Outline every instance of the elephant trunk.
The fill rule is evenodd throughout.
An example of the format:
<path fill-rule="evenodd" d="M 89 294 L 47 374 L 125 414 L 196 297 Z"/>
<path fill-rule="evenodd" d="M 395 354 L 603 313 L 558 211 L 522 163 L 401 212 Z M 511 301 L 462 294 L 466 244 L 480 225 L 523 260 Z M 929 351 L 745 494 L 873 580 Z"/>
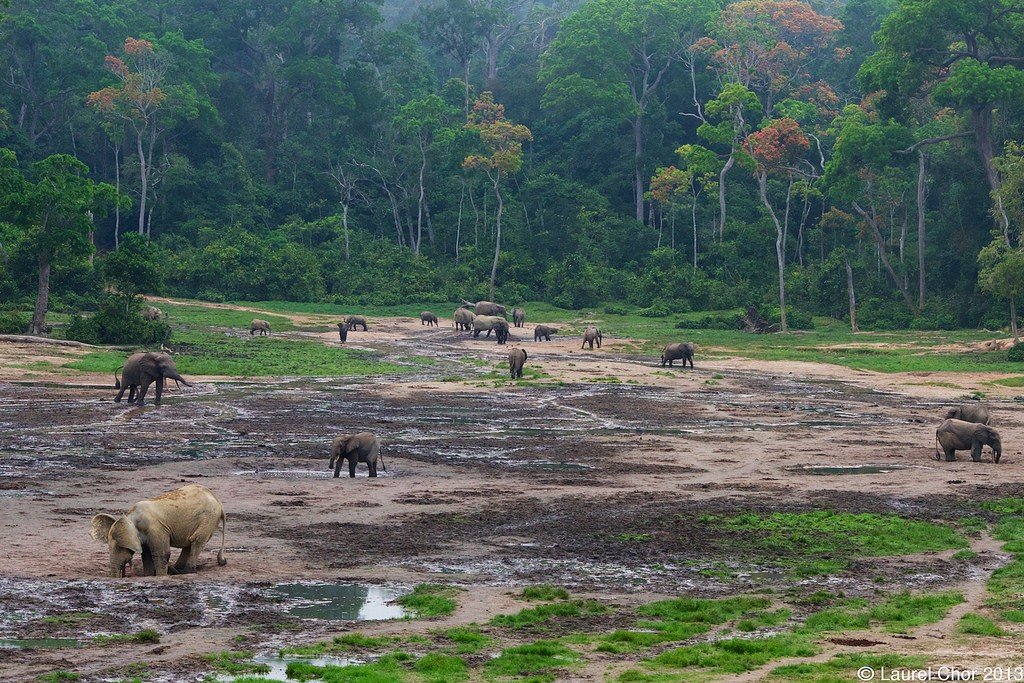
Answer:
<path fill-rule="evenodd" d="M 222 537 L 221 546 L 217 558 L 217 562 L 219 566 L 225 566 L 227 562 L 223 555 L 224 553 L 226 526 L 226 515 L 222 510 L 220 519 L 221 525 L 221 531 Z"/>
<path fill-rule="evenodd" d="M 165 376 L 176 381 L 184 385 L 190 387 L 194 385 L 189 382 L 182 377 L 176 372 L 166 372 Z"/>

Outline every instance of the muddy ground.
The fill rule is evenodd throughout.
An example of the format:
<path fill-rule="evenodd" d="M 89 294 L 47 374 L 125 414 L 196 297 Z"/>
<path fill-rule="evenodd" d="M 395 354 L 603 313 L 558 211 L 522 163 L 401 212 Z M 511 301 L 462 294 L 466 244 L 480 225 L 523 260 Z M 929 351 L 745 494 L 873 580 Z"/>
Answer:
<path fill-rule="evenodd" d="M 532 367 L 547 377 L 529 386 L 498 385 L 484 375 L 502 364 L 506 348 L 406 319 L 371 320 L 370 333 L 350 332 L 349 345 L 373 350 L 398 363 L 420 354 L 436 361 L 399 376 L 361 380 L 285 378 L 254 382 L 201 379 L 197 386 L 169 396 L 162 407 L 115 405 L 106 377 L 56 372 L 48 385 L 17 381 L 10 362 L 0 373 L 0 543 L 0 638 L 59 638 L 157 628 L 162 644 L 68 649 L 0 649 L 0 681 L 22 681 L 62 667 L 91 680 L 116 679 L 138 661 L 149 663 L 148 680 L 193 680 L 205 671 L 201 654 L 244 645 L 259 652 L 345 630 L 411 630 L 416 622 L 358 624 L 300 620 L 284 613 L 271 586 L 303 579 L 406 587 L 425 580 L 467 586 L 451 624 L 478 621 L 518 608 L 507 594 L 513 586 L 547 581 L 624 605 L 670 595 L 720 596 L 769 589 L 795 595 L 824 590 L 859 596 L 896 588 L 964 590 L 972 609 L 984 600 L 984 580 L 1006 558 L 987 537 L 976 540 L 977 559 L 955 565 L 942 553 L 862 563 L 838 576 L 793 579 L 767 559 L 743 554 L 744 542 L 700 521 L 707 513 L 823 509 L 896 513 L 910 518 L 949 520 L 966 514 L 969 501 L 1022 494 L 1024 419 L 1009 389 L 991 403 L 1005 446 L 1001 463 L 934 460 L 934 430 L 945 407 L 976 385 L 978 378 L 943 374 L 963 390 L 926 386 L 919 377 L 865 373 L 831 366 L 697 358 L 697 369 L 664 371 L 654 360 L 627 355 L 614 339 L 601 350 L 581 351 L 575 338 L 534 344 L 530 327 L 520 333 Z M 190 482 L 212 488 L 227 509 L 227 567 L 218 567 L 209 548 L 196 576 L 106 580 L 106 548 L 88 538 L 92 514 L 124 512 L 135 501 Z M 385 443 L 386 476 L 333 479 L 327 469 L 328 445 L 335 434 L 371 430 Z M 946 622 L 931 628 L 940 653 L 978 663 L 988 654 L 957 651 Z M 6 345 L 0 358 L 62 358 L 79 352 Z M 875 465 L 868 473 L 813 473 L 806 468 Z M 52 618 L 70 612 L 90 613 L 87 625 Z M 1021 653 L 1016 643 L 992 654 L 996 662 Z M 333 345 L 338 335 L 295 332 Z"/>

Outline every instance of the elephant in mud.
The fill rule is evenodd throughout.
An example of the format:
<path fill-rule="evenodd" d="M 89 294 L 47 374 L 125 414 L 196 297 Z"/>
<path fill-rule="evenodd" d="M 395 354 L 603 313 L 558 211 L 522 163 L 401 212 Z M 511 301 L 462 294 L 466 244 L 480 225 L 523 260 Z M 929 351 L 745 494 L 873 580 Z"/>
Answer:
<path fill-rule="evenodd" d="M 129 390 L 128 402 L 143 404 L 150 383 L 156 382 L 156 393 L 155 402 L 158 406 L 161 402 L 166 379 L 172 379 L 189 387 L 194 386 L 180 375 L 173 360 L 169 354 L 157 352 L 133 353 L 121 368 L 115 369 L 115 388 L 119 390 L 114 402 L 120 402 L 125 391 Z M 116 373 L 124 368 L 120 379 Z"/>
<path fill-rule="evenodd" d="M 511 379 L 521 379 L 523 375 L 523 368 L 528 357 L 527 353 L 524 349 L 518 348 L 513 348 L 509 354 L 509 363 Z"/>
<path fill-rule="evenodd" d="M 538 341 L 543 338 L 546 341 L 551 341 L 551 335 L 558 333 L 558 328 L 556 328 L 544 325 L 536 325 L 534 332 L 534 342 Z"/>
<path fill-rule="evenodd" d="M 436 327 L 439 326 L 438 321 L 438 317 L 433 313 L 429 311 L 424 311 L 420 313 L 421 327 L 424 323 L 428 326 L 432 326 Z"/>
<path fill-rule="evenodd" d="M 967 403 L 954 408 L 950 408 L 945 415 L 945 419 L 953 419 L 982 424 L 989 425 L 991 418 L 989 407 L 985 404 L 981 403 Z"/>
<path fill-rule="evenodd" d="M 595 341 L 599 350 L 602 346 L 603 337 L 601 331 L 595 326 L 591 326 L 586 327 L 583 337 L 583 343 L 580 348 L 583 349 L 589 342 L 590 350 L 593 350 Z"/>
<path fill-rule="evenodd" d="M 485 336 L 489 337 L 492 330 L 494 330 L 498 345 L 503 344 L 507 341 L 510 329 L 507 321 L 503 317 L 494 316 L 476 315 L 473 321 L 473 337 L 479 337 L 481 331 L 488 332 Z"/>
<path fill-rule="evenodd" d="M 473 307 L 475 315 L 480 316 L 499 316 L 503 318 L 507 316 L 507 311 L 506 307 L 489 301 L 480 301 L 475 304 L 464 300 L 464 304 L 468 307 Z"/>
<path fill-rule="evenodd" d="M 336 323 L 339 331 L 340 342 L 345 343 L 347 340 L 348 332 L 350 327 L 348 322 L 343 321 L 343 322 Z"/>
<path fill-rule="evenodd" d="M 513 323 L 515 327 L 523 327 L 525 324 L 525 311 L 522 307 L 518 307 L 513 310 Z"/>
<path fill-rule="evenodd" d="M 345 319 L 351 330 L 355 330 L 356 327 L 361 326 L 364 331 L 368 331 L 367 320 L 365 316 L 359 315 L 350 315 Z"/>
<path fill-rule="evenodd" d="M 686 342 L 684 343 L 678 343 L 668 344 L 664 349 L 661 356 L 661 366 L 663 367 L 667 364 L 672 367 L 674 360 L 681 359 L 684 369 L 688 360 L 692 370 L 693 366 L 694 347 L 692 343 Z"/>
<path fill-rule="evenodd" d="M 151 306 L 147 306 L 143 311 L 142 316 L 144 320 L 151 321 L 160 320 L 165 314 L 161 309 Z"/>
<path fill-rule="evenodd" d="M 250 334 L 251 336 L 258 332 L 259 332 L 260 336 L 266 336 L 270 335 L 271 331 L 270 325 L 268 321 L 260 319 L 253 319 L 250 326 Z"/>
<path fill-rule="evenodd" d="M 454 325 L 457 330 L 464 331 L 471 331 L 475 314 L 464 306 L 455 310 L 453 317 Z"/>
<path fill-rule="evenodd" d="M 357 463 L 364 462 L 368 465 L 370 477 L 377 477 L 377 469 L 378 463 L 383 471 L 387 471 L 382 458 L 379 442 L 374 435 L 368 432 L 361 432 L 355 434 L 339 436 L 334 439 L 332 443 L 329 469 L 333 469 L 335 478 L 339 477 L 343 461 L 348 459 L 350 478 L 355 477 Z"/>
<path fill-rule="evenodd" d="M 1001 456 L 1001 441 L 999 433 L 992 428 L 986 425 L 955 419 L 946 419 L 939 427 L 936 432 L 936 459 L 939 459 L 939 447 L 941 446 L 946 461 L 956 461 L 955 450 L 971 450 L 972 460 L 978 463 L 981 459 L 983 446 L 988 445 L 992 448 L 994 462 L 998 463 Z"/>
<path fill-rule="evenodd" d="M 143 576 L 195 573 L 200 553 L 220 525 L 221 545 L 216 562 L 221 566 L 227 565 L 224 552 L 226 517 L 222 505 L 209 489 L 198 485 L 187 485 L 156 497 L 138 502 L 126 513 L 119 518 L 100 513 L 92 518 L 91 538 L 109 545 L 108 575 L 113 578 L 124 577 L 135 553 L 142 554 Z M 182 549 L 174 566 L 169 566 L 171 547 Z"/>

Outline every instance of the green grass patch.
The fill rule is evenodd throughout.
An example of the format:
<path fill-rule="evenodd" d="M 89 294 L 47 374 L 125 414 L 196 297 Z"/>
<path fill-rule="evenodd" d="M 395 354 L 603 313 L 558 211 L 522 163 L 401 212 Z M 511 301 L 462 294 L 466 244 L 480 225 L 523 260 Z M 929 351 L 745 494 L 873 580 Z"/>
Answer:
<path fill-rule="evenodd" d="M 415 662 L 412 669 L 420 675 L 425 683 L 457 683 L 467 680 L 469 676 L 467 664 L 463 659 L 450 655 L 438 653 L 429 653 Z"/>
<path fill-rule="evenodd" d="M 819 663 L 802 663 L 778 667 L 769 672 L 770 681 L 801 683 L 838 683 L 856 680 L 856 671 L 863 667 L 867 667 L 878 673 L 884 668 L 890 670 L 920 669 L 927 665 L 928 659 L 922 656 L 911 656 L 891 654 L 842 653 L 825 662 Z"/>
<path fill-rule="evenodd" d="M 735 674 L 753 670 L 777 659 L 792 657 L 810 657 L 818 653 L 818 648 L 805 638 L 790 634 L 750 639 L 735 638 L 687 646 L 666 651 L 648 661 L 648 665 L 657 668 L 685 669 L 690 668 L 704 669 L 716 674 L 728 673 Z M 637 679 L 620 678 L 620 680 L 643 680 Z"/>
<path fill-rule="evenodd" d="M 86 611 L 72 611 L 43 617 L 38 620 L 40 623 L 56 625 L 78 625 L 95 619 L 103 615 L 92 612 Z"/>
<path fill-rule="evenodd" d="M 317 657 L 322 655 L 379 650 L 403 642 L 403 638 L 396 636 L 368 636 L 357 632 L 337 636 L 329 641 L 322 641 L 307 645 L 283 647 L 279 652 L 279 656 Z"/>
<path fill-rule="evenodd" d="M 1015 376 L 1011 377 L 998 379 L 993 381 L 994 384 L 1010 387 L 1024 387 L 1024 376 Z"/>
<path fill-rule="evenodd" d="M 120 644 L 154 644 L 160 642 L 160 635 L 155 629 L 144 629 L 132 634 L 124 634 L 102 635 L 97 636 L 92 639 L 93 644 L 101 646 L 106 646 Z"/>
<path fill-rule="evenodd" d="M 413 659 L 411 655 L 401 652 L 395 652 L 384 656 L 374 662 L 344 666 L 327 665 L 319 666 L 304 662 L 290 662 L 286 668 L 287 679 L 300 681 L 319 680 L 325 683 L 394 683 L 409 680 L 408 666 Z M 425 677 L 421 679 L 432 683 L 443 679 Z"/>
<path fill-rule="evenodd" d="M 968 613 L 961 618 L 957 626 L 958 633 L 997 637 L 1006 635 L 1006 631 L 999 627 L 990 619 L 974 613 Z"/>
<path fill-rule="evenodd" d="M 430 618 L 448 616 L 454 613 L 458 605 L 455 597 L 460 590 L 454 587 L 437 584 L 422 583 L 415 586 L 412 592 L 395 601 L 411 613 L 413 618 Z"/>
<path fill-rule="evenodd" d="M 555 586 L 548 584 L 542 584 L 538 585 L 525 587 L 518 597 L 525 600 L 532 601 L 544 601 L 567 600 L 570 595 L 567 589 L 559 586 Z"/>
<path fill-rule="evenodd" d="M 878 626 L 889 632 L 903 633 L 910 629 L 942 619 L 951 607 L 964 602 L 962 593 L 952 591 L 930 594 L 918 594 L 902 593 L 890 596 L 880 604 L 870 606 L 862 599 L 848 600 L 844 606 L 826 610 L 810 616 L 799 630 L 800 633 L 811 633 L 862 630 Z"/>
<path fill-rule="evenodd" d="M 41 675 L 36 679 L 42 683 L 72 683 L 81 679 L 80 674 L 65 670 L 58 670 Z"/>
<path fill-rule="evenodd" d="M 1024 614 L 1024 559 L 1018 555 L 1012 562 L 994 571 L 987 582 L 988 597 L 986 601 L 987 606 L 1001 611 L 1004 618 L 1011 621 L 1024 621 L 1024 619 L 1011 618 L 1011 614 L 1015 615 Z"/>
<path fill-rule="evenodd" d="M 167 314 L 167 322 L 178 326 L 182 325 L 193 328 L 208 327 L 234 328 L 249 334 L 252 319 L 262 319 L 270 323 L 272 333 L 296 329 L 289 318 L 265 313 L 199 305 L 159 303 L 155 305 Z"/>
<path fill-rule="evenodd" d="M 532 683 L 544 683 L 555 680 L 555 675 L 558 670 L 576 665 L 579 661 L 579 656 L 563 644 L 553 641 L 540 640 L 533 643 L 507 648 L 496 658 L 488 660 L 484 667 L 485 677 L 489 680 L 501 681 L 511 679 L 524 679 Z"/>
<path fill-rule="evenodd" d="M 251 651 L 237 650 L 210 653 L 204 656 L 207 661 L 215 671 L 232 676 L 241 676 L 249 674 L 263 674 L 271 671 L 268 665 L 251 661 L 254 655 Z"/>
<path fill-rule="evenodd" d="M 609 611 L 608 607 L 596 600 L 587 599 L 557 602 L 524 609 L 515 614 L 507 615 L 497 615 L 490 621 L 490 625 L 518 629 L 534 627 L 561 618 L 590 616 L 604 614 Z"/>
<path fill-rule="evenodd" d="M 436 639 L 437 643 L 445 647 L 455 654 L 475 654 L 494 644 L 494 639 L 482 633 L 479 626 L 475 624 L 443 629 L 432 632 Z"/>

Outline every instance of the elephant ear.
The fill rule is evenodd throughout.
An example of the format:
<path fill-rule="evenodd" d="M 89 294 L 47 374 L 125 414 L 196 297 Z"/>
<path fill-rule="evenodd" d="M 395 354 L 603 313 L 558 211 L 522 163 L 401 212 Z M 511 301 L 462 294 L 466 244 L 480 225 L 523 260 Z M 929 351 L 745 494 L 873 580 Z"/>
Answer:
<path fill-rule="evenodd" d="M 142 551 L 141 544 L 135 524 L 126 516 L 124 516 L 115 522 L 111 528 L 110 537 L 114 540 L 118 547 L 124 548 L 140 554 Z"/>
<path fill-rule="evenodd" d="M 96 514 L 92 519 L 92 528 L 90 534 L 91 538 L 99 542 L 106 544 L 108 541 L 110 529 L 116 522 L 115 518 L 107 514 Z"/>

